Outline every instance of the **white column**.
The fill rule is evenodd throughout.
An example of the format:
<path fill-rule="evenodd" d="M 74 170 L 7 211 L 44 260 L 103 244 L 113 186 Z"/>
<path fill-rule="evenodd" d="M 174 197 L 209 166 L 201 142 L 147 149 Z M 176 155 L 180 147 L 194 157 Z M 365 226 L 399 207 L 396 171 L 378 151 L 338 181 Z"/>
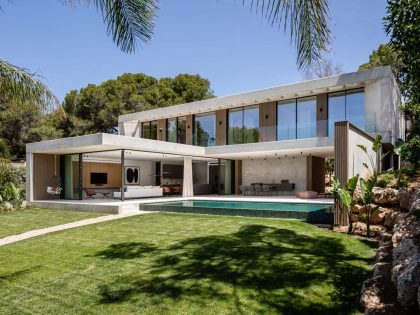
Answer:
<path fill-rule="evenodd" d="M 190 157 L 184 157 L 184 162 L 183 183 L 183 197 L 192 197 L 193 195 L 193 185 L 192 164 L 192 158 Z"/>
<path fill-rule="evenodd" d="M 26 200 L 29 202 L 33 201 L 33 153 L 26 153 Z"/>

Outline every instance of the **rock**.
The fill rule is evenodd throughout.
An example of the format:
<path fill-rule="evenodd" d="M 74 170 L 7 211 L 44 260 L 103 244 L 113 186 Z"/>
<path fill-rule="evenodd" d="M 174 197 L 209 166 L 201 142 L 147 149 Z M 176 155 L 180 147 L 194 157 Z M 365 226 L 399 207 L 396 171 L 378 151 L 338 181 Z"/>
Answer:
<path fill-rule="evenodd" d="M 390 212 L 391 212 L 391 210 L 387 208 L 380 207 L 375 211 L 374 211 L 371 217 L 371 224 L 382 224 L 385 220 L 386 215 Z"/>
<path fill-rule="evenodd" d="M 359 204 L 355 204 L 352 208 L 352 211 L 359 214 L 364 213 L 365 211 L 363 206 Z"/>
<path fill-rule="evenodd" d="M 6 211 L 13 211 L 14 209 L 14 208 L 13 204 L 9 202 L 5 202 L 3 206 Z"/>
<path fill-rule="evenodd" d="M 417 293 L 417 300 L 418 306 L 420 309 L 420 286 Z"/>
<path fill-rule="evenodd" d="M 398 195 L 398 191 L 392 188 L 385 188 L 385 189 L 377 187 L 374 187 L 373 192 L 374 196 L 373 197 L 374 204 L 375 203 L 379 205 L 395 205 L 399 204 Z"/>
<path fill-rule="evenodd" d="M 417 200 L 414 200 L 410 207 L 409 212 L 411 214 L 418 214 L 420 210 L 420 199 L 415 199 Z"/>
<path fill-rule="evenodd" d="M 402 305 L 406 307 L 410 307 L 416 305 L 417 301 L 417 294 L 419 289 L 420 281 L 420 257 L 415 261 L 411 262 L 408 266 L 400 275 L 397 280 L 397 284 L 398 300 Z"/>
<path fill-rule="evenodd" d="M 94 197 L 96 199 L 103 199 L 104 198 L 104 194 L 99 192 L 98 191 Z"/>
<path fill-rule="evenodd" d="M 384 226 L 388 228 L 393 228 L 396 220 L 398 216 L 399 213 L 395 211 L 391 210 L 385 214 L 385 219 L 383 223 Z"/>
<path fill-rule="evenodd" d="M 357 235 L 366 236 L 367 234 L 367 226 L 366 224 L 362 222 L 358 222 L 358 223 L 354 225 L 353 232 L 353 233 Z M 370 228 L 371 236 L 377 236 L 381 235 L 386 232 L 386 228 L 380 225 L 371 225 Z"/>
<path fill-rule="evenodd" d="M 403 187 L 405 188 L 401 188 L 398 192 L 398 196 L 399 204 L 400 208 L 407 210 L 411 207 L 411 195 L 412 193 L 410 189 Z"/>
<path fill-rule="evenodd" d="M 24 199 L 21 203 L 21 207 L 24 208 L 28 207 L 27 206 L 27 201 L 25 200 Z"/>

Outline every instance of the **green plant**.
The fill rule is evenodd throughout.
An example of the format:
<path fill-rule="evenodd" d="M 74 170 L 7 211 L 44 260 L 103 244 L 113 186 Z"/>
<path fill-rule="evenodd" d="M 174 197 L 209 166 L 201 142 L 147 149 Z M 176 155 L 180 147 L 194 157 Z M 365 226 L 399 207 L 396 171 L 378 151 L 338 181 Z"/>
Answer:
<path fill-rule="evenodd" d="M 352 209 L 356 202 L 353 197 L 358 182 L 359 174 L 358 174 L 353 177 L 349 179 L 345 186 L 341 185 L 337 178 L 333 177 L 332 182 L 332 191 L 334 196 L 338 201 L 340 211 L 340 215 L 343 216 L 344 211 L 347 213 L 349 225 L 348 226 L 348 233 L 351 234 L 353 229 L 353 216 Z"/>
<path fill-rule="evenodd" d="M 374 187 L 377 180 L 377 176 L 373 175 L 367 180 L 362 179 L 364 178 L 360 178 L 360 182 L 361 194 L 360 200 L 363 205 L 365 209 L 366 214 L 367 234 L 368 237 L 370 237 L 370 230 L 371 218 L 373 214 L 379 207 L 380 206 L 372 206 L 371 204 L 373 200 L 373 187 Z"/>
<path fill-rule="evenodd" d="M 391 184 L 395 179 L 395 174 L 394 176 L 393 172 L 384 172 L 386 173 L 382 173 L 378 178 L 377 185 L 380 187 L 385 188 Z"/>
<path fill-rule="evenodd" d="M 331 185 L 333 173 L 334 173 L 334 158 L 327 158 L 326 161 L 326 171 L 328 175 L 329 184 Z"/>
<path fill-rule="evenodd" d="M 369 160 L 370 164 L 370 166 L 363 162 L 363 166 L 371 173 L 371 175 L 377 176 L 380 172 L 379 166 L 380 168 L 380 166 L 376 158 L 378 155 L 381 148 L 381 143 L 382 137 L 379 133 L 375 138 L 372 144 L 371 150 L 375 153 L 375 158 L 370 154 L 369 154 L 367 149 L 366 146 L 362 145 L 361 144 L 357 145 L 367 156 Z M 380 161 L 382 161 L 390 152 L 390 151 L 380 155 Z"/>

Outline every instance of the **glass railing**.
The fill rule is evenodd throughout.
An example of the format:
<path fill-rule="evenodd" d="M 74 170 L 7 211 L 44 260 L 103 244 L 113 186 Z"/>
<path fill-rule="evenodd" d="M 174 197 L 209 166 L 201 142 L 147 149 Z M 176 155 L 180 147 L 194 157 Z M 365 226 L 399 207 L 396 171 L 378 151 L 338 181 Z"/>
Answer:
<path fill-rule="evenodd" d="M 288 125 L 260 127 L 258 128 L 247 128 L 225 129 L 221 130 L 221 134 L 214 135 L 210 135 L 206 132 L 202 131 L 199 135 L 193 134 L 191 139 L 187 139 L 189 132 L 187 131 L 178 136 L 176 141 L 174 135 L 172 135 L 172 141 L 167 141 L 168 137 L 174 130 L 165 128 L 159 128 L 154 132 L 151 133 L 152 137 L 144 137 L 147 139 L 171 142 L 186 143 L 191 141 L 193 145 L 204 146 L 202 147 L 216 146 L 218 141 L 227 145 L 234 144 L 255 143 L 260 142 L 305 139 L 327 137 L 334 137 L 334 125 L 335 121 L 325 120 L 319 121 L 300 123 L 294 123 L 292 122 Z M 349 121 L 357 127 L 372 135 L 376 132 L 376 118 L 374 114 L 360 117 L 354 117 Z M 138 124 L 134 122 L 125 123 L 126 129 L 125 136 L 132 136 L 142 138 L 141 131 L 137 126 Z"/>

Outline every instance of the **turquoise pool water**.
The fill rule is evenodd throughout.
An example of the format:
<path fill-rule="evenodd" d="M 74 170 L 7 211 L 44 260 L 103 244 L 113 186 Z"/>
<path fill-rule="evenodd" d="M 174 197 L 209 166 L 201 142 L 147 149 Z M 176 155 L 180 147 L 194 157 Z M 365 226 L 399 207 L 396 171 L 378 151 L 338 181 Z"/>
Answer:
<path fill-rule="evenodd" d="M 330 205 L 326 204 L 283 203 L 267 202 L 257 202 L 235 201 L 218 201 L 196 200 L 190 200 L 186 201 L 178 201 L 170 202 L 154 203 L 149 205 L 158 206 L 182 207 L 201 208 L 233 209 L 252 210 L 260 210 L 283 211 L 300 211 L 304 212 L 326 210 L 330 208 Z"/>
<path fill-rule="evenodd" d="M 332 224 L 333 220 L 332 206 L 329 204 L 290 203 L 276 202 L 238 201 L 208 200 L 188 200 L 186 201 L 176 201 L 145 204 L 140 204 L 140 210 L 151 211 L 158 211 L 184 213 L 205 214 L 215 215 L 238 216 L 260 217 L 277 218 L 294 219 L 302 220 L 313 223 L 325 223 Z"/>

